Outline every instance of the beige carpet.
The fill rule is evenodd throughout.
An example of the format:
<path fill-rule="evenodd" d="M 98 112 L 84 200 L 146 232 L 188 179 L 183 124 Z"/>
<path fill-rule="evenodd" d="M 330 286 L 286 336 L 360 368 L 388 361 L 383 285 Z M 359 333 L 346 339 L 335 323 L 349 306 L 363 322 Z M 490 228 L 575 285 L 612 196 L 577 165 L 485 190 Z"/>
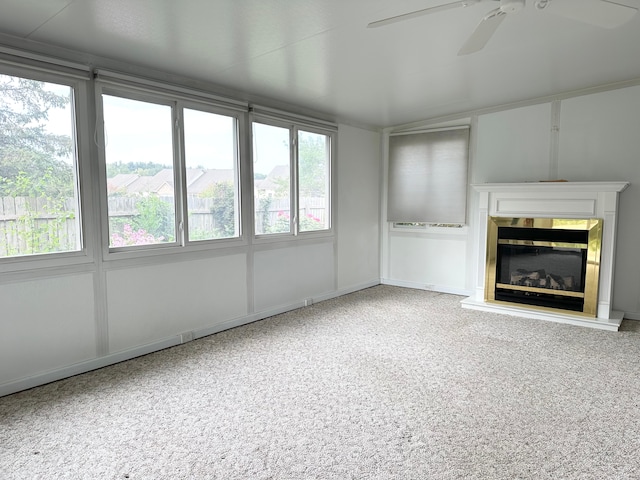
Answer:
<path fill-rule="evenodd" d="M 640 329 L 636 322 L 624 322 L 622 332 L 614 333 L 461 309 L 456 296 L 384 286 L 379 286 L 212 336 L 154 354 L 0 399 L 0 479 L 222 479 L 625 479 L 640 478 Z"/>

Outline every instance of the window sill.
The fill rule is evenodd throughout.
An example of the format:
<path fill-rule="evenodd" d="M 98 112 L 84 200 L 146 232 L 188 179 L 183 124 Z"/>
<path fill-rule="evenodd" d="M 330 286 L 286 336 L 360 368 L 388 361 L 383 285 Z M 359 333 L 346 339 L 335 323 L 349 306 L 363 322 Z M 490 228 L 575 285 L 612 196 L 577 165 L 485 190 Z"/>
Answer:
<path fill-rule="evenodd" d="M 93 256 L 86 250 L 81 251 L 19 256 L 13 257 L 7 257 L 0 259 L 0 275 L 6 273 L 35 272 L 41 272 L 62 269 L 66 269 L 70 267 L 79 267 L 94 263 Z"/>
<path fill-rule="evenodd" d="M 396 226 L 392 223 L 389 223 L 389 231 L 393 233 L 404 233 L 416 235 L 417 234 L 423 235 L 450 236 L 466 236 L 469 232 L 469 225 L 453 226 L 433 226 L 429 225 L 419 226 Z"/>

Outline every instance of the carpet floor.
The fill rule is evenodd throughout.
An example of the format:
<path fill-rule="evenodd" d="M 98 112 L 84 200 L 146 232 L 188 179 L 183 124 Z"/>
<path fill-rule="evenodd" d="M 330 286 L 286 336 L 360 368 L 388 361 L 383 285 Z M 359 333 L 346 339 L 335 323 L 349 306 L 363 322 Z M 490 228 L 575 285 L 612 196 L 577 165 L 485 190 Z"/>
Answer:
<path fill-rule="evenodd" d="M 0 479 L 222 479 L 227 480 L 382 479 L 640 479 L 640 322 L 625 321 L 617 333 L 461 309 L 458 296 L 386 286 L 377 286 L 95 371 L 0 398 Z"/>

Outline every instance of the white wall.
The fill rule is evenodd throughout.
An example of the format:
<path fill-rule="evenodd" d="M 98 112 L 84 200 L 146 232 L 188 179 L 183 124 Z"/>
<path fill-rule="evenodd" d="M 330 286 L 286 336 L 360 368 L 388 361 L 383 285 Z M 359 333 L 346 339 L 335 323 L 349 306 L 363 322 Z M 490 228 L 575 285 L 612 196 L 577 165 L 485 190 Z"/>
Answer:
<path fill-rule="evenodd" d="M 559 154 L 559 175 L 575 181 L 602 180 L 630 181 L 630 186 L 620 195 L 618 229 L 613 296 L 614 309 L 626 312 L 628 318 L 640 319 L 640 255 L 637 248 L 640 243 L 640 131 L 640 85 L 622 89 L 569 99 L 562 102 Z"/>
<path fill-rule="evenodd" d="M 107 323 L 109 352 L 113 353 L 134 348 L 138 346 L 163 340 L 179 334 L 217 325 L 236 318 L 246 316 L 248 312 L 247 269 L 246 254 L 232 254 L 212 258 L 149 266 L 136 266 L 108 271 L 106 277 Z"/>
<path fill-rule="evenodd" d="M 0 302 L 2 309 L 0 344 L 0 396 L 139 355 L 284 311 L 304 306 L 307 301 L 318 301 L 379 283 L 379 267 L 380 133 L 340 124 L 336 168 L 336 235 L 310 240 L 273 242 L 201 252 L 191 255 L 165 255 L 147 259 L 119 260 L 112 264 L 97 257 L 94 263 L 18 273 L 0 273 Z"/>
<path fill-rule="evenodd" d="M 254 259 L 255 307 L 257 311 L 270 311 L 276 309 L 285 309 L 290 305 L 331 294 L 336 291 L 335 270 L 335 252 L 334 241 L 304 245 L 298 245 L 281 248 L 271 248 L 255 252 Z"/>
<path fill-rule="evenodd" d="M 474 162 L 471 167 L 470 178 L 472 183 L 522 182 L 544 180 L 548 179 L 551 166 L 550 152 L 551 136 L 551 104 L 547 103 L 478 116 Z"/>
<path fill-rule="evenodd" d="M 632 185 L 620 195 L 617 255 L 615 265 L 613 308 L 626 312 L 626 318 L 640 319 L 640 257 L 636 250 L 640 237 L 640 137 L 637 130 L 640 123 L 640 86 L 630 86 L 625 88 L 564 97 L 525 106 L 472 115 L 472 137 L 470 171 L 470 183 L 519 182 L 560 179 L 572 181 L 629 181 Z M 473 243 L 478 194 L 469 189 L 469 226 L 466 233 L 454 238 L 418 232 L 402 233 L 384 226 L 383 253 L 383 276 L 386 283 L 471 294 L 473 288 L 476 256 Z M 464 280 L 449 273 L 449 264 L 466 271 Z M 465 267 L 459 266 L 462 255 Z"/>
<path fill-rule="evenodd" d="M 381 144 L 381 134 L 341 124 L 339 133 L 338 146 L 342 160 L 337 167 L 337 182 L 339 207 L 337 257 L 338 289 L 342 291 L 353 291 L 380 281 L 380 250 L 379 246 L 380 226 Z"/>
<path fill-rule="evenodd" d="M 466 231 L 448 233 L 444 232 L 432 233 L 403 232 L 398 230 L 389 232 L 389 248 L 390 256 L 389 269 L 385 279 L 385 283 L 415 288 L 440 291 L 452 293 L 464 293 L 467 269 L 466 261 L 467 236 Z"/>
<path fill-rule="evenodd" d="M 33 375 L 53 371 L 56 367 L 68 365 L 92 359 L 97 355 L 96 337 L 97 338 L 93 274 L 76 274 L 28 280 L 0 285 L 0 305 L 2 305 L 2 331 L 0 335 L 0 384 L 14 382 Z"/>

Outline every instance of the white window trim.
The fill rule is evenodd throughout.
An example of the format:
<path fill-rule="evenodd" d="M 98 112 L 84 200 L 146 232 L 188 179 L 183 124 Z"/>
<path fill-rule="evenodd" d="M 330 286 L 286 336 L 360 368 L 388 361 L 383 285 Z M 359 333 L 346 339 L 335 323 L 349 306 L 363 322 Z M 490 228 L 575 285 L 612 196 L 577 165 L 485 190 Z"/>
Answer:
<path fill-rule="evenodd" d="M 297 231 L 297 235 L 302 237 L 313 236 L 320 236 L 323 234 L 327 236 L 333 235 L 334 227 L 334 187 L 337 183 L 334 181 L 335 161 L 335 152 L 336 136 L 335 131 L 306 125 L 295 126 L 296 142 L 299 137 L 299 132 L 302 131 L 315 134 L 324 135 L 329 138 L 329 151 L 330 159 L 328 167 L 329 170 L 327 175 L 329 195 L 327 209 L 327 213 L 329 228 L 315 231 Z M 297 142 L 295 148 L 295 155 L 294 162 L 297 170 L 299 164 L 298 151 L 299 153 Z M 299 217 L 299 205 L 296 204 L 296 217 Z M 298 181 L 295 186 L 299 187 L 298 171 L 296 173 Z M 299 200 L 297 191 L 296 201 L 300 201 Z"/>
<path fill-rule="evenodd" d="M 252 106 L 249 117 L 250 133 L 249 142 L 253 143 L 253 130 L 252 126 L 254 122 L 288 129 L 290 134 L 290 157 L 291 191 L 290 207 L 295 219 L 290 232 L 269 234 L 255 234 L 255 195 L 253 169 L 253 148 L 250 149 L 251 155 L 251 167 L 250 171 L 251 183 L 251 230 L 254 244 L 264 244 L 278 242 L 288 242 L 307 239 L 313 240 L 335 236 L 335 224 L 336 220 L 335 201 L 336 194 L 335 167 L 337 147 L 337 126 L 331 122 L 317 121 L 308 117 L 284 113 L 278 110 Z M 300 130 L 307 132 L 327 135 L 330 139 L 329 192 L 328 206 L 329 228 L 317 231 L 299 232 L 298 193 L 298 153 L 297 144 L 298 134 Z"/>
<path fill-rule="evenodd" d="M 180 161 L 181 188 L 185 195 L 180 198 L 180 207 L 184 224 L 182 230 L 179 234 L 183 235 L 184 248 L 193 249 L 207 249 L 222 246 L 234 246 L 246 244 L 246 229 L 244 219 L 247 215 L 243 214 L 246 210 L 243 199 L 244 193 L 242 178 L 243 169 L 241 160 L 244 156 L 244 147 L 242 139 L 246 137 L 245 129 L 246 121 L 246 114 L 237 110 L 230 110 L 218 106 L 192 101 L 178 101 L 177 107 L 180 115 L 186 109 L 196 110 L 213 114 L 227 116 L 235 119 L 235 138 L 234 142 L 236 146 L 234 164 L 234 181 L 236 186 L 237 206 L 236 214 L 237 218 L 238 236 L 227 238 L 200 240 L 189 240 L 188 235 L 188 206 L 185 198 L 188 193 L 186 182 L 186 162 Z M 181 128 L 179 134 L 179 158 L 186 159 L 184 133 L 185 129 Z M 182 119 L 180 126 L 185 127 Z"/>
<path fill-rule="evenodd" d="M 444 226 L 437 224 L 428 224 L 413 226 L 406 226 L 398 225 L 399 222 L 389 222 L 389 230 L 394 233 L 405 233 L 427 235 L 467 235 L 469 231 L 469 224 L 453 224 L 450 226 Z"/>
<path fill-rule="evenodd" d="M 74 121 L 74 132 L 75 150 L 74 163 L 78 213 L 78 219 L 80 246 L 78 250 L 72 251 L 25 255 L 0 258 L 0 274 L 45 269 L 56 269 L 93 263 L 94 228 L 91 227 L 95 222 L 92 213 L 92 198 L 91 177 L 89 164 L 90 154 L 88 123 L 88 85 L 90 78 L 89 69 L 81 69 L 78 65 L 68 63 L 59 65 L 52 61 L 46 61 L 46 57 L 34 54 L 30 55 L 17 50 L 1 47 L 0 52 L 0 73 L 7 75 L 31 79 L 68 86 L 73 89 L 73 102 L 72 113 Z"/>
<path fill-rule="evenodd" d="M 181 223 L 181 219 L 187 219 L 186 192 L 185 184 L 184 139 L 182 129 L 182 123 L 178 123 L 178 113 L 184 108 L 191 108 L 218 114 L 233 116 L 237 120 L 238 152 L 238 163 L 236 167 L 236 177 L 242 179 L 242 160 L 244 153 L 243 139 L 246 115 L 241 108 L 228 109 L 217 103 L 207 103 L 202 97 L 179 95 L 176 98 L 170 90 L 156 91 L 150 88 L 101 80 L 95 81 L 96 128 L 95 137 L 98 146 L 100 203 L 101 243 L 104 261 L 111 261 L 178 254 L 224 248 L 230 248 L 247 245 L 248 241 L 244 232 L 244 218 L 247 214 L 242 211 L 243 184 L 239 183 L 239 192 L 240 231 L 238 237 L 197 241 L 187 241 L 184 231 L 187 222 Z M 174 185 L 175 207 L 176 211 L 175 220 L 176 238 L 175 242 L 123 247 L 109 247 L 109 225 L 106 171 L 106 160 L 102 98 L 103 94 L 164 105 L 172 107 L 172 122 Z"/>

